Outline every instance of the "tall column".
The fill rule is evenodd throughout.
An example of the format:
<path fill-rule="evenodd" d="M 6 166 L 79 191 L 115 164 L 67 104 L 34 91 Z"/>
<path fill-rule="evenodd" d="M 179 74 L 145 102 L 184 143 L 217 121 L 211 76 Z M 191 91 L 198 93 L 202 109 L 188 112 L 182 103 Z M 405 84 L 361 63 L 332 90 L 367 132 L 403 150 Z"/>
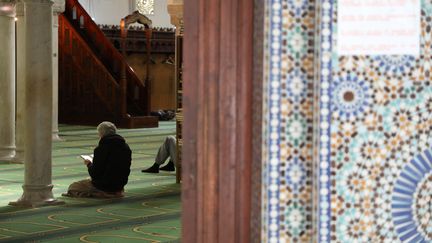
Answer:
<path fill-rule="evenodd" d="M 53 141 L 63 141 L 59 136 L 58 123 L 58 30 L 59 26 L 58 19 L 58 15 L 65 11 L 65 0 L 54 0 L 53 11 L 53 23 L 52 32 L 53 54 L 52 58 L 53 62 L 53 109 L 52 126 L 53 124 L 52 137 Z"/>
<path fill-rule="evenodd" d="M 12 205 L 27 206 L 31 207 L 57 204 L 62 203 L 54 199 L 52 191 L 52 165 L 51 160 L 52 138 L 52 57 L 52 1 L 48 0 L 24 0 L 26 35 L 26 78 L 25 91 L 26 99 L 25 133 L 26 137 L 25 142 L 25 175 L 23 189 L 23 194 L 18 201 L 9 203 Z"/>
<path fill-rule="evenodd" d="M 15 25 L 14 21 L 15 13 L 15 3 L 5 0 L 0 0 L 0 41 L 1 45 L 0 52 L 0 115 L 0 161 L 10 161 L 14 158 L 15 150 Z"/>
<path fill-rule="evenodd" d="M 129 0 L 129 13 L 133 13 L 136 9 L 136 0 Z"/>
<path fill-rule="evenodd" d="M 176 27 L 176 35 L 180 35 L 183 30 L 183 17 L 184 9 L 183 11 L 184 5 L 184 0 L 168 0 L 167 5 L 167 10 L 170 16 L 170 23 Z"/>
<path fill-rule="evenodd" d="M 254 0 L 186 0 L 184 4 L 184 23 L 186 27 L 184 37 L 183 75 L 183 107 L 184 117 L 183 130 L 188 132 L 183 133 L 182 166 L 182 213 L 188 217 L 182 217 L 182 242 L 204 242 L 208 243 L 223 242 L 233 242 L 246 243 L 260 241 L 250 238 L 251 226 L 250 222 L 251 208 L 251 188 L 252 134 L 260 136 L 259 132 L 253 134 L 252 127 L 252 94 L 253 40 Z"/>
<path fill-rule="evenodd" d="M 17 46 L 16 51 L 17 59 L 17 78 L 16 87 L 17 91 L 16 108 L 16 128 L 15 132 L 16 140 L 16 151 L 14 161 L 20 163 L 24 163 L 24 152 L 25 130 L 25 117 L 24 119 L 25 111 L 25 57 L 25 24 L 24 5 L 22 2 L 18 2 L 16 6 L 16 44 Z"/>

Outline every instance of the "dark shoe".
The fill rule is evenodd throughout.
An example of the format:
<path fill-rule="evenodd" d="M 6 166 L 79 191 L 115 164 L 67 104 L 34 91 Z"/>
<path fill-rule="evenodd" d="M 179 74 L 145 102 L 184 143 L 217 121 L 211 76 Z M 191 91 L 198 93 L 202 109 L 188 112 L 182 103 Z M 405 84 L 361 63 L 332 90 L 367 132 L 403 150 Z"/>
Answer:
<path fill-rule="evenodd" d="M 142 170 L 143 173 L 159 173 L 159 165 L 155 163 L 150 167 L 150 168 Z"/>
<path fill-rule="evenodd" d="M 160 168 L 159 169 L 159 170 L 168 171 L 175 171 L 175 167 L 173 161 L 171 160 L 169 160 L 168 164 L 167 164 L 164 166 Z"/>

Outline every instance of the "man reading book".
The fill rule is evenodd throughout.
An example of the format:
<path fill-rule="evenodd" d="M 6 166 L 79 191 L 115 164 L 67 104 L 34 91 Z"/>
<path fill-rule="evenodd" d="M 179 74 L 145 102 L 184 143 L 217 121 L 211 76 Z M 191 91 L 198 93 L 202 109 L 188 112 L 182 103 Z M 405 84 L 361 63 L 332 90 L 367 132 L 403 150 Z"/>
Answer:
<path fill-rule="evenodd" d="M 100 138 L 98 146 L 94 150 L 93 159 L 83 156 L 84 162 L 88 169 L 88 172 L 91 178 L 72 183 L 69 187 L 65 196 L 78 197 L 95 197 L 108 198 L 123 197 L 124 186 L 127 184 L 130 172 L 131 160 L 131 150 L 123 137 L 117 134 L 117 129 L 113 123 L 104 121 L 98 125 L 97 130 Z"/>

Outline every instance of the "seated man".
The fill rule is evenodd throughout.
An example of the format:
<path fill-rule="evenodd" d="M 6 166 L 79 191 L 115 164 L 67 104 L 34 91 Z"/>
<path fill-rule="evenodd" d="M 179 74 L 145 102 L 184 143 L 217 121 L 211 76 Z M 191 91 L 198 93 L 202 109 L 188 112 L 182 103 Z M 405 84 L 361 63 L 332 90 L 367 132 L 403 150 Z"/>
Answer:
<path fill-rule="evenodd" d="M 168 136 L 160 147 L 156 156 L 155 161 L 155 162 L 150 168 L 142 170 L 142 172 L 149 173 L 159 173 L 159 170 L 169 171 L 173 171 L 175 170 L 176 158 L 176 138 L 173 136 Z M 159 168 L 169 157 L 170 159 L 168 163 L 168 164 L 160 168 Z"/>
<path fill-rule="evenodd" d="M 131 160 L 131 151 L 124 138 L 116 133 L 117 129 L 113 123 L 104 121 L 98 125 L 97 130 L 100 138 L 98 146 L 94 150 L 94 154 L 93 161 L 88 160 L 84 160 L 84 163 L 87 167 L 91 179 L 82 180 L 71 184 L 68 189 L 66 196 L 77 197 L 95 197 L 108 198 L 123 197 L 124 186 L 127 184 L 130 172 Z"/>

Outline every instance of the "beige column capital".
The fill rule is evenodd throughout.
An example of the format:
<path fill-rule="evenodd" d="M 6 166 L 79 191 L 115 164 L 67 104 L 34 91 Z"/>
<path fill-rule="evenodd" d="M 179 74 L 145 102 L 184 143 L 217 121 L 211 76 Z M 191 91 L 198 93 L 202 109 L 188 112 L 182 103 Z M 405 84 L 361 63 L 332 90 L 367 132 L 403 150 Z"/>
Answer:
<path fill-rule="evenodd" d="M 21 0 L 22 2 L 27 3 L 43 4 L 53 4 L 53 0 Z"/>
<path fill-rule="evenodd" d="M 16 6 L 15 10 L 16 8 L 16 17 L 24 16 L 25 12 L 24 14 L 24 3 L 22 2 L 17 2 Z"/>
<path fill-rule="evenodd" d="M 64 12 L 65 10 L 65 0 L 52 0 L 54 1 L 53 8 L 53 13 L 54 15 L 58 15 Z"/>
<path fill-rule="evenodd" d="M 10 0 L 0 0 L 0 16 L 4 16 L 15 17 L 15 9 L 16 1 Z"/>
<path fill-rule="evenodd" d="M 183 34 L 183 9 L 184 1 L 182 0 L 168 0 L 167 7 L 168 12 L 171 18 L 171 24 L 172 24 L 177 27 L 176 28 L 176 35 L 180 35 Z"/>
<path fill-rule="evenodd" d="M 49 6 L 52 10 L 52 7 L 54 3 L 54 1 L 52 0 L 20 0 L 23 4 L 24 2 L 24 6 L 35 6 L 46 5 L 47 8 Z"/>

